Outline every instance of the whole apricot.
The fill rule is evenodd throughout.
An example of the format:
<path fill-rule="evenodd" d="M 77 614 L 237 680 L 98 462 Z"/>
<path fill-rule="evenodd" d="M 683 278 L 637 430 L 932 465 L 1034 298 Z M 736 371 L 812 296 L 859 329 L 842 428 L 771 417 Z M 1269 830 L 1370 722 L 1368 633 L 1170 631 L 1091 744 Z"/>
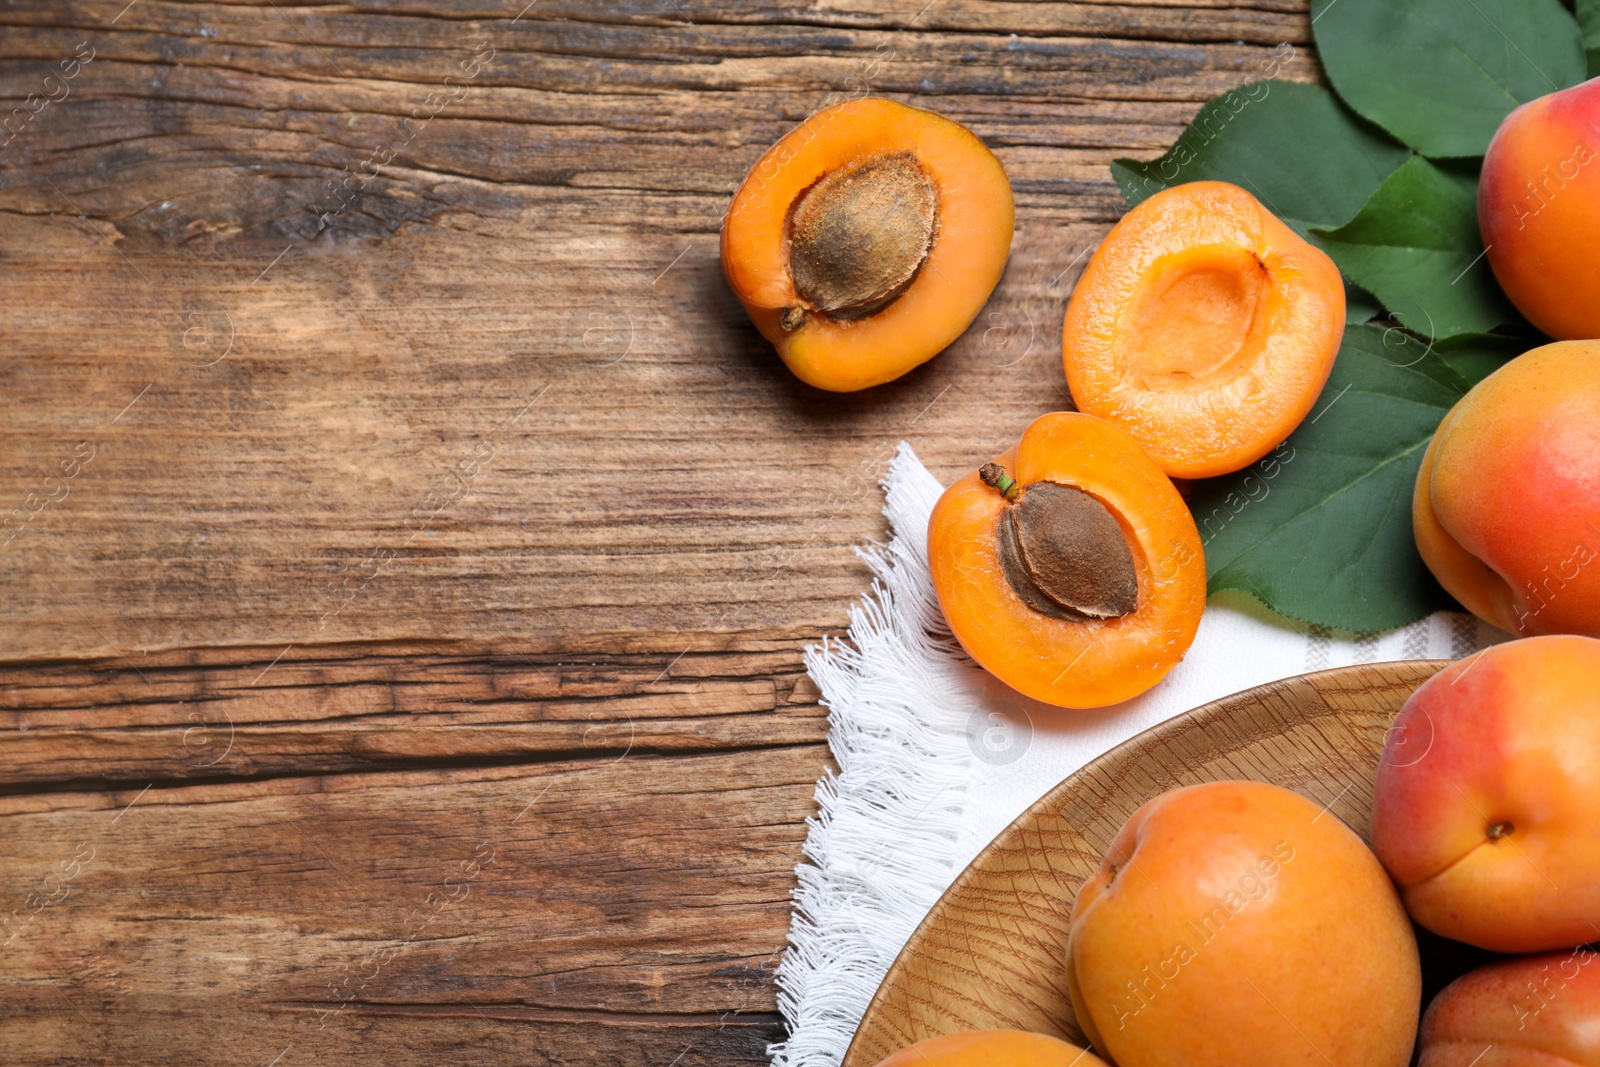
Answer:
<path fill-rule="evenodd" d="M 1600 275 L 1595 256 L 1600 244 L 1600 78 L 1547 95 L 1516 108 L 1502 123 L 1487 150 L 1482 167 L 1478 198 L 1479 224 L 1487 256 L 1501 287 L 1520 311 L 1543 332 L 1560 341 L 1600 337 Z"/>
<path fill-rule="evenodd" d="M 1063 363 L 1077 409 L 1109 419 L 1131 433 L 1169 476 L 1200 479 L 1243 469 L 1283 442 L 1309 413 L 1329 375 L 1344 335 L 1345 295 L 1341 275 L 1327 255 L 1304 240 L 1243 189 L 1225 182 L 1197 181 L 1165 189 L 1131 209 L 1102 242 L 1073 291 L 1063 326 Z"/>
<path fill-rule="evenodd" d="M 1413 526 L 1419 552 L 1439 582 L 1470 611 L 1504 630 L 1521 635 L 1576 633 L 1600 637 L 1600 341 L 1570 341 L 1542 346 L 1514 359 L 1477 384 L 1446 415 L 1435 432 L 1420 467 L 1413 500 Z"/>
<path fill-rule="evenodd" d="M 1069 987 L 1077 1020 L 1092 1042 L 1120 1067 L 1404 1067 L 1410 1060 L 1420 1004 L 1421 978 L 1416 940 L 1396 892 L 1374 855 L 1334 814 L 1294 792 L 1259 782 L 1219 782 L 1170 791 L 1146 803 L 1121 827 L 1100 869 L 1081 888 L 1072 910 L 1069 931 Z"/>
<path fill-rule="evenodd" d="M 908 1047 L 880 1062 L 879 1067 L 1107 1067 L 1102 1060 L 1087 1051 L 1050 1036 L 1015 1030 L 986 1030 L 946 1035 L 925 1040 Z"/>
<path fill-rule="evenodd" d="M 1002 681 L 1029 696 L 1062 707 L 1091 708 L 1127 700 L 1156 684 L 1181 658 L 1194 639 L 1205 602 L 1206 579 L 1203 552 L 1194 522 L 1178 491 L 1130 435 L 1109 422 L 1079 412 L 1042 415 L 1028 427 L 1017 447 L 954 483 L 942 494 L 929 519 L 930 574 L 941 606 L 955 636 L 974 659 Z"/>
<path fill-rule="evenodd" d="M 1422 1023 L 1420 1067 L 1600 1067 L 1600 954 L 1585 947 L 1565 952 L 1506 960 L 1474 970 L 1446 987 L 1429 1006 Z"/>
<path fill-rule="evenodd" d="M 1398 715 L 1377 772 L 1371 823 L 1373 848 L 1399 886 L 1409 912 L 1419 924 L 1444 936 L 1499 952 L 1538 952 L 1600 940 L 1600 646 L 1596 639 L 1569 635 L 1531 638 L 1493 646 L 1438 673 L 1410 696 Z"/>
<path fill-rule="evenodd" d="M 756 327 L 772 343 L 790 370 L 810 385 L 833 391 L 857 390 L 892 380 L 939 353 L 966 330 L 998 283 L 1008 257 L 1014 225 L 1013 194 L 1001 163 L 971 130 L 929 111 L 870 96 L 822 109 L 782 138 L 756 162 L 732 200 L 720 234 L 724 275 Z"/>

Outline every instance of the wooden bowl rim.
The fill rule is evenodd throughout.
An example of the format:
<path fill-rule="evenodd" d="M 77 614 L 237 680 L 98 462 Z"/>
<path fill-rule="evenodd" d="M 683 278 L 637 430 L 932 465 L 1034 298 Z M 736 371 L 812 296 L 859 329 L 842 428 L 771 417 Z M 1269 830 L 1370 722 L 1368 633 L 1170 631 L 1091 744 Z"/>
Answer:
<path fill-rule="evenodd" d="M 1091 760 L 1061 780 L 999 832 L 969 862 L 925 914 L 898 953 L 860 1019 L 841 1063 L 851 1067 L 858 1040 L 868 1021 L 878 1012 L 907 964 L 908 956 L 953 897 L 966 889 L 980 867 L 1001 842 L 1009 840 L 1050 809 L 1060 807 L 1066 793 L 1078 787 L 1081 781 L 1146 749 L 1155 748 L 1175 735 L 1200 729 L 1242 705 L 1256 703 L 1261 697 L 1322 680 L 1334 680 L 1380 668 L 1417 669 L 1420 682 L 1455 661 L 1450 659 L 1409 659 L 1353 664 L 1289 676 L 1232 693 L 1174 715 L 1138 733 Z"/>

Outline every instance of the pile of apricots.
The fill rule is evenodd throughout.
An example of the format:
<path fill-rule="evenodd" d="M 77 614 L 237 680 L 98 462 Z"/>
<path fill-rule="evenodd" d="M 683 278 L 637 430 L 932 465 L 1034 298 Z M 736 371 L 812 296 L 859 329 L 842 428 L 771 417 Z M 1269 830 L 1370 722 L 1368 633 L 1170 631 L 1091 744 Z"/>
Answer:
<path fill-rule="evenodd" d="M 1080 886 L 1068 921 L 1067 983 L 1076 1021 L 1095 1053 L 1047 1035 L 995 1030 L 949 1035 L 918 1043 L 891 1056 L 880 1067 L 1370 1067 L 1588 1067 L 1600 1064 L 1600 949 L 1600 862 L 1600 639 L 1561 634 L 1496 645 L 1431 677 L 1407 699 L 1388 734 L 1373 786 L 1369 846 L 1323 804 L 1269 783 L 1225 781 L 1173 790 L 1148 801 L 1122 826 L 1097 872 Z M 1454 979 L 1422 1011 L 1423 975 L 1414 923 L 1438 936 L 1506 956 Z"/>
<path fill-rule="evenodd" d="M 1043 414 L 1010 450 L 951 485 L 931 515 L 928 554 L 934 588 L 953 633 L 975 661 L 1021 693 L 1060 707 L 1093 708 L 1128 700 L 1155 686 L 1190 649 L 1206 603 L 1206 567 L 1200 538 L 1179 486 L 1245 469 L 1280 445 L 1312 411 L 1340 348 L 1346 316 L 1344 283 L 1334 263 L 1243 189 L 1221 181 L 1198 181 L 1166 188 L 1135 206 L 1105 237 L 1074 288 L 1063 319 L 1062 364 L 1076 411 Z M 1444 587 L 1474 614 L 1517 635 L 1600 632 L 1600 340 L 1600 167 L 1577 172 L 1582 191 L 1534 212 L 1525 203 L 1549 154 L 1600 128 L 1600 79 L 1523 106 L 1507 118 L 1484 160 L 1479 219 L 1494 272 L 1528 319 L 1560 340 L 1515 359 L 1470 391 L 1439 425 L 1416 482 L 1413 515 L 1419 553 Z M 949 119 L 884 99 L 862 98 L 816 112 L 761 156 L 732 200 L 720 235 L 724 274 L 755 325 L 797 377 L 823 390 L 852 391 L 891 381 L 941 352 L 971 326 L 1000 280 L 1010 251 L 1015 207 L 1004 167 L 975 134 Z"/>

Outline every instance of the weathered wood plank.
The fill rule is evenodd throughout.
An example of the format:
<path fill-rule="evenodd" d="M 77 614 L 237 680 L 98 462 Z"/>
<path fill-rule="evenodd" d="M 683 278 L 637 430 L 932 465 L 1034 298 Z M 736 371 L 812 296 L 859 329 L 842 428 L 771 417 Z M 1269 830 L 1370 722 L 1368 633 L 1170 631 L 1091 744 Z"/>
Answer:
<path fill-rule="evenodd" d="M 422 763 L 484 764 L 821 743 L 826 734 L 816 688 L 802 672 L 797 649 L 778 653 L 570 656 L 443 653 L 365 648 L 261 651 L 257 656 L 191 653 L 115 661 L 0 668 L 0 792 L 25 792 L 47 784 L 257 777 L 387 769 Z"/>
<path fill-rule="evenodd" d="M 430 12 L 399 4 L 310 6 L 21 1 L 1 13 L 0 94 L 20 102 L 57 57 L 93 49 L 66 98 L 33 116 L 0 155 L 0 305 L 11 309 L 8 358 L 0 369 L 0 503 L 24 528 L 0 534 L 0 564 L 12 603 L 0 621 L 8 658 L 395 639 L 508 640 L 526 652 L 640 643 L 654 653 L 810 636 L 838 625 L 863 573 L 852 547 L 881 531 L 872 484 L 902 436 L 948 475 L 993 452 L 1040 411 L 1066 403 L 1055 325 L 1074 270 L 1120 207 L 1104 165 L 1115 152 L 1155 152 L 1206 96 L 1246 79 L 1307 34 L 1303 9 L 1289 5 L 1001 4 L 680 5 L 673 0 L 614 6 L 465 4 Z M 1014 263 L 982 322 L 936 363 L 868 396 L 828 397 L 793 382 L 750 328 L 720 280 L 714 236 L 727 195 L 766 144 L 831 95 L 869 91 L 906 95 L 973 124 L 1007 162 L 1022 204 Z M 58 477 L 81 448 L 94 457 L 69 484 Z M 1313 63 L 1297 52 L 1281 73 L 1309 78 Z"/>
<path fill-rule="evenodd" d="M 811 744 L 781 764 L 758 752 L 676 759 L 629 754 L 519 769 L 371 774 L 101 793 L 0 798 L 7 995 L 0 1000 L 7 1063 L 116 1062 L 264 1063 L 292 1044 L 286 1064 L 429 1062 L 480 1041 L 488 1054 L 559 1064 L 622 1062 L 634 1055 L 664 1064 L 692 1045 L 683 1062 L 754 1062 L 776 1033 L 769 979 L 788 924 L 789 868 L 805 830 L 792 816 L 808 804 L 821 748 Z"/>

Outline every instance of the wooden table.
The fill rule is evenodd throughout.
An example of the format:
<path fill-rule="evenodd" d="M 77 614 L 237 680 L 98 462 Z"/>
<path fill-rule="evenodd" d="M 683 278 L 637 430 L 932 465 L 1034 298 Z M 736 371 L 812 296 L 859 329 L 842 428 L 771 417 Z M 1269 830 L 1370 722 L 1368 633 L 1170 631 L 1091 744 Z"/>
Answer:
<path fill-rule="evenodd" d="M 1304 3 L 660 0 L 358 0 L 354 3 L 8 0 L 0 6 L 0 81 L 9 113 L 0 156 L 0 559 L 0 1060 L 12 1064 L 755 1064 L 783 1033 L 773 983 L 815 780 L 827 765 L 824 713 L 800 663 L 803 646 L 841 628 L 868 581 L 854 546 L 885 533 L 876 481 L 902 438 L 944 479 L 1001 450 L 1037 414 L 1069 403 L 1057 355 L 1064 295 L 1121 204 L 1105 164 L 1116 154 L 1155 155 L 1208 97 L 1255 77 L 1284 41 L 1298 50 L 1282 76 L 1315 78 Z M 1008 167 L 1020 210 L 1010 269 L 985 314 L 951 351 L 900 381 L 862 395 L 830 396 L 797 384 L 747 323 L 720 277 L 716 232 L 729 196 L 762 149 L 819 105 L 868 91 L 929 106 L 974 128 Z"/>

